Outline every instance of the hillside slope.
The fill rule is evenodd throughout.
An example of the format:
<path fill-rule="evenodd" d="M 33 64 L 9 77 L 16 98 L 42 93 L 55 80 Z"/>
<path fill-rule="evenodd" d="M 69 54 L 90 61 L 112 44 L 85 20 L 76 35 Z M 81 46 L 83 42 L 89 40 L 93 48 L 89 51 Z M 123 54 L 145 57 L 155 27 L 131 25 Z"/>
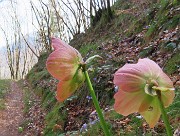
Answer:
<path fill-rule="evenodd" d="M 124 1 L 119 0 L 113 8 L 114 10 L 114 19 L 108 23 L 102 18 L 96 26 L 87 30 L 86 32 L 74 36 L 74 38 L 69 44 L 79 50 L 85 60 L 91 56 L 97 54 L 103 57 L 103 60 L 96 61 L 89 72 L 98 98 L 102 109 L 106 109 L 105 114 L 109 127 L 114 135 L 139 135 L 143 134 L 150 135 L 164 135 L 165 133 L 164 125 L 161 119 L 157 124 L 154 130 L 151 130 L 142 118 L 137 118 L 138 114 L 127 116 L 129 117 L 124 117 L 114 112 L 112 106 L 114 102 L 113 95 L 115 94 L 113 82 L 113 75 L 115 71 L 126 63 L 136 63 L 138 59 L 147 57 L 157 62 L 170 77 L 172 80 L 176 89 L 176 96 L 173 104 L 167 109 L 171 124 L 174 132 L 178 127 L 179 113 L 178 108 L 180 108 L 178 104 L 179 103 L 180 67 L 180 50 L 179 37 L 180 33 L 179 28 L 180 21 L 179 4 L 177 1 L 169 2 L 171 1 L 163 1 L 160 3 L 146 2 L 143 4 L 131 3 L 130 0 Z M 46 110 L 45 114 L 44 129 L 43 134 L 49 136 L 49 135 L 68 134 L 80 135 L 80 131 L 84 131 L 83 135 L 103 135 L 99 123 L 88 127 L 88 132 L 82 126 L 89 123 L 90 115 L 94 110 L 93 105 L 91 100 L 87 99 L 89 95 L 88 89 L 85 85 L 71 97 L 63 103 L 58 103 L 55 96 L 56 85 L 58 81 L 50 76 L 46 69 L 45 64 L 48 54 L 44 53 L 40 57 L 38 62 L 28 74 L 27 79 L 30 83 L 35 93 L 41 97 L 42 103 L 42 107 Z M 96 120 L 94 116 L 92 120 Z"/>

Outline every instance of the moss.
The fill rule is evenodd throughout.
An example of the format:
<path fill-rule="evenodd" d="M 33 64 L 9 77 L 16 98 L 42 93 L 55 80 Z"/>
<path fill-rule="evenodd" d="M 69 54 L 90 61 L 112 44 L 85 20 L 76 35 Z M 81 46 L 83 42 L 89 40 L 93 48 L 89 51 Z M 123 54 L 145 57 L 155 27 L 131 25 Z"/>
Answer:
<path fill-rule="evenodd" d="M 169 0 L 161 0 L 160 3 L 159 7 L 160 5 L 160 11 L 162 11 L 167 8 L 170 2 Z"/>
<path fill-rule="evenodd" d="M 34 91 L 37 96 L 43 97 L 44 92 L 48 92 L 46 91 L 40 86 L 36 86 L 35 90 Z"/>
<path fill-rule="evenodd" d="M 164 26 L 164 25 L 169 19 L 168 12 L 169 14 L 169 9 L 165 9 L 167 10 L 160 11 L 158 12 L 155 19 L 153 23 L 151 23 L 150 27 L 147 32 L 146 35 L 146 37 L 151 37 L 159 33 L 160 29 L 164 28 L 165 29 L 163 26 Z"/>
<path fill-rule="evenodd" d="M 165 69 L 164 67 L 165 72 L 169 74 L 178 73 L 178 69 L 180 65 L 180 58 L 179 60 L 180 56 L 180 51 L 178 52 L 172 56 L 172 58 L 168 60 L 166 64 L 165 65 Z"/>
<path fill-rule="evenodd" d="M 130 19 L 132 20 L 127 20 L 125 21 L 127 26 L 128 23 L 129 25 L 129 26 L 127 30 L 129 31 L 126 32 L 126 36 L 128 36 L 128 37 L 133 35 L 134 34 L 138 34 L 136 33 L 143 32 L 141 31 L 145 28 L 143 27 L 150 25 L 148 24 L 152 24 L 152 20 L 154 20 L 156 13 L 158 9 L 158 8 L 157 4 L 153 4 L 153 2 L 150 6 L 149 4 L 149 9 L 147 9 L 147 11 L 143 13 L 142 12 L 139 18 L 138 16 L 138 20 L 133 14 L 132 16 L 134 17 Z M 153 24 L 152 27 L 150 31 L 153 31 L 153 33 L 155 29 Z M 127 22 L 128 21 L 130 22 Z"/>

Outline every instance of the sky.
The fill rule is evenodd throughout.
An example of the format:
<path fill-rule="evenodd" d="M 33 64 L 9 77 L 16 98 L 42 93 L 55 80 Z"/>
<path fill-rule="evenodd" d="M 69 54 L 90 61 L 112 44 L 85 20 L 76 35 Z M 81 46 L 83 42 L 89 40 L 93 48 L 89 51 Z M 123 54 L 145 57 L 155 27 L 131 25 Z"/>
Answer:
<path fill-rule="evenodd" d="M 30 0 L 12 0 L 13 2 L 13 6 L 16 7 L 18 19 L 21 25 L 21 29 L 24 35 L 32 32 L 36 30 L 32 24 L 32 14 L 31 9 Z M 11 0 L 0 0 L 0 28 L 2 27 L 5 30 L 9 37 L 13 34 L 11 30 L 13 25 L 12 26 L 11 16 L 15 16 L 14 15 L 13 9 L 11 4 Z M 0 29 L 0 48 L 1 48 L 6 45 L 6 42 L 4 34 L 2 30 Z M 36 0 L 32 0 L 32 1 L 36 6 L 38 3 L 38 1 Z"/>

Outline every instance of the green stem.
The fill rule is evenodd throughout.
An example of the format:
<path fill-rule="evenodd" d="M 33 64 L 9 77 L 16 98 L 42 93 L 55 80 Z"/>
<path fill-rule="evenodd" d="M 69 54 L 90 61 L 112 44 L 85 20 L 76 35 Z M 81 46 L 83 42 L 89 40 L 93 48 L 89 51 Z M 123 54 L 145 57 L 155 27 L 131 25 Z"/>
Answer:
<path fill-rule="evenodd" d="M 91 82 L 87 71 L 85 69 L 84 74 L 87 81 L 88 86 L 90 91 L 90 93 L 92 97 L 93 102 L 96 109 L 96 111 L 98 114 L 100 121 L 102 127 L 105 134 L 105 136 L 110 136 L 110 133 L 108 129 L 102 113 L 97 99 L 93 88 Z"/>
<path fill-rule="evenodd" d="M 161 99 L 161 92 L 159 91 L 157 91 L 159 105 L 161 110 L 162 116 L 165 126 L 167 133 L 168 136 L 173 136 L 172 130 L 170 124 L 168 120 L 167 114 L 165 110 L 164 106 Z"/>

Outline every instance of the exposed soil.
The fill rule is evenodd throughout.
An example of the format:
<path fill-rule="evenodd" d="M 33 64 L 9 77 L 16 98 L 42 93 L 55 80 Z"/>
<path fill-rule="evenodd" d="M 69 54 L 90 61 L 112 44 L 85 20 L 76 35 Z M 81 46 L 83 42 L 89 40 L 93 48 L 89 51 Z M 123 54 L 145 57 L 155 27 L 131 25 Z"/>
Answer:
<path fill-rule="evenodd" d="M 23 101 L 23 92 L 16 82 L 11 81 L 9 91 L 7 94 L 5 98 L 5 103 L 6 107 L 5 109 L 0 111 L 0 136 L 19 136 L 18 129 L 20 124 L 23 120 L 23 106 L 24 108 Z"/>

